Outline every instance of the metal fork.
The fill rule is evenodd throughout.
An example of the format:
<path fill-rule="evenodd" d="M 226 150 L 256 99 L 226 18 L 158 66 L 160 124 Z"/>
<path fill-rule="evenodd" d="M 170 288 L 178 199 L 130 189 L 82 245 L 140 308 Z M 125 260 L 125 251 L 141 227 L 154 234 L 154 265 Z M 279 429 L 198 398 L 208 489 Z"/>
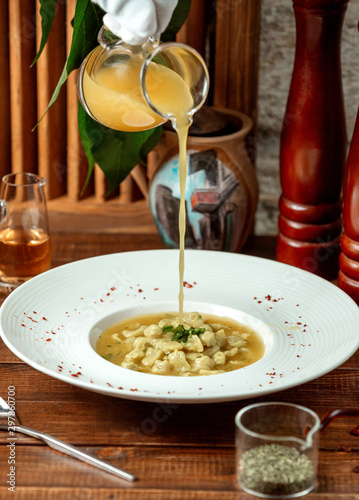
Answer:
<path fill-rule="evenodd" d="M 0 396 L 0 430 L 7 430 L 9 433 L 16 432 L 22 433 L 43 441 L 50 447 L 56 450 L 73 457 L 126 480 L 133 481 L 138 479 L 133 475 L 124 470 L 117 468 L 102 460 L 94 457 L 82 451 L 77 448 L 62 441 L 50 435 L 21 425 L 15 413 Z"/>

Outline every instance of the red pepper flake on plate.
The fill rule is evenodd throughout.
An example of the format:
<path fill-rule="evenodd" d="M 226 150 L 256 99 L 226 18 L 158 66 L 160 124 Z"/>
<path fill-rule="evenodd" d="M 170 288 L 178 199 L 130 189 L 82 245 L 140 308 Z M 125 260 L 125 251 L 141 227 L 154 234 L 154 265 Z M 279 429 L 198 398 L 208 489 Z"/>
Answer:
<path fill-rule="evenodd" d="M 38 321 L 34 320 L 32 317 L 28 316 L 26 317 L 33 322 L 38 323 Z"/>

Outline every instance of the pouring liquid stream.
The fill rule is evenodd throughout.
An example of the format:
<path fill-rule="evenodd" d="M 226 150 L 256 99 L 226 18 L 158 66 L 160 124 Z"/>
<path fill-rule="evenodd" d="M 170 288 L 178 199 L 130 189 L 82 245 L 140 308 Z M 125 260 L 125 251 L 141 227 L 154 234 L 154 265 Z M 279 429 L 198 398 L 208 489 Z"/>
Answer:
<path fill-rule="evenodd" d="M 186 220 L 185 192 L 186 188 L 187 170 L 186 144 L 190 123 L 186 124 L 178 125 L 176 131 L 178 135 L 179 145 L 179 172 L 180 194 L 179 223 L 179 302 L 179 320 L 181 325 L 183 322 L 183 314 L 184 292 L 183 284 L 184 280 L 184 268 L 185 264 L 184 257 L 185 242 Z"/>
<path fill-rule="evenodd" d="M 185 261 L 184 257 L 186 224 L 186 202 L 185 197 L 187 174 L 187 159 L 186 150 L 188 131 L 192 121 L 191 109 L 193 108 L 193 100 L 189 88 L 183 80 L 173 71 L 167 70 L 172 72 L 170 84 L 167 88 L 169 90 L 164 94 L 158 93 L 154 96 L 151 91 L 147 91 L 152 102 L 159 111 L 163 114 L 171 116 L 172 125 L 176 132 L 178 137 L 179 151 L 179 175 L 180 197 L 180 203 L 178 219 L 179 231 L 179 294 L 178 298 L 179 302 L 179 323 L 183 324 L 183 313 L 184 293 L 183 289 Z"/>
<path fill-rule="evenodd" d="M 135 56 L 125 63 L 105 66 L 92 75 L 91 61 L 95 59 L 95 52 L 89 59 L 90 64 L 84 72 L 82 88 L 88 110 L 97 121 L 113 129 L 123 131 L 136 131 L 149 129 L 162 123 L 169 117 L 178 136 L 179 150 L 179 175 L 180 195 L 179 228 L 179 311 L 180 324 L 183 322 L 183 309 L 184 295 L 183 291 L 185 238 L 186 222 L 186 206 L 185 197 L 187 170 L 187 163 L 186 148 L 189 126 L 191 126 L 194 103 L 189 86 L 175 71 L 165 66 L 151 62 L 147 68 L 146 77 L 146 88 L 147 94 L 153 106 L 162 116 L 154 112 L 143 98 L 139 84 L 141 67 L 144 60 L 139 56 Z"/>

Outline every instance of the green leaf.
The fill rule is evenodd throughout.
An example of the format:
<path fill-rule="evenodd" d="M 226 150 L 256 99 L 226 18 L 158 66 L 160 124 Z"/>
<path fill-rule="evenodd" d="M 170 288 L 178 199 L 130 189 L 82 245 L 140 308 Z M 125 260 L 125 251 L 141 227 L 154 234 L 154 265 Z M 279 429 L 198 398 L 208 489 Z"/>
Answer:
<path fill-rule="evenodd" d="M 40 45 L 38 51 L 34 60 L 31 67 L 36 63 L 40 56 L 47 42 L 51 29 L 54 17 L 55 17 L 56 8 L 57 0 L 40 0 L 41 31 L 42 32 Z"/>
<path fill-rule="evenodd" d="M 161 36 L 161 41 L 164 42 L 175 41 L 175 36 L 185 21 L 188 15 L 190 8 L 191 4 L 191 0 L 179 0 L 177 5 L 174 11 L 170 22 L 168 26 Z"/>
<path fill-rule="evenodd" d="M 140 155 L 141 159 L 145 158 L 154 148 L 158 143 L 161 137 L 162 132 L 162 128 L 163 127 L 159 126 L 157 128 L 153 129 L 151 134 L 149 134 L 142 144 L 140 152 Z"/>
<path fill-rule="evenodd" d="M 90 51 L 98 45 L 97 38 L 98 33 L 102 25 L 102 18 L 104 14 L 103 10 L 89 0 L 77 0 L 74 21 L 74 28 L 70 52 L 66 64 L 68 73 L 79 67 Z"/>
<path fill-rule="evenodd" d="M 156 144 L 161 136 L 161 130 L 157 128 L 152 130 L 140 132 L 122 132 L 116 131 L 102 127 L 106 130 L 102 143 L 93 147 L 92 152 L 97 162 L 104 173 L 108 182 L 108 193 L 112 192 L 127 176 L 135 165 L 143 160 L 141 153 L 142 147 L 152 135 L 157 137 Z"/>
<path fill-rule="evenodd" d="M 84 185 L 82 189 L 81 194 L 82 195 L 86 188 L 90 179 L 94 169 L 95 161 L 91 151 L 92 143 L 87 131 L 86 122 L 88 115 L 79 102 L 78 107 L 78 124 L 79 132 L 81 140 L 88 162 L 88 169 L 86 179 Z"/>
<path fill-rule="evenodd" d="M 161 127 L 141 132 L 122 132 L 110 129 L 93 120 L 80 106 L 79 111 L 79 127 L 80 135 L 89 163 L 88 179 L 91 174 L 95 163 L 98 163 L 101 169 L 104 173 L 108 182 L 108 190 L 107 194 L 111 193 L 127 176 L 135 165 L 142 161 L 144 156 L 157 144 L 161 136 L 162 131 Z"/>
<path fill-rule="evenodd" d="M 71 46 L 63 71 L 58 82 L 48 105 L 43 115 L 38 122 L 39 123 L 48 110 L 56 100 L 58 96 L 62 86 L 66 81 L 69 74 L 75 69 L 79 67 L 84 59 L 88 54 L 97 44 L 97 35 L 102 23 L 103 11 L 97 5 L 92 3 L 91 0 L 77 0 L 74 21 L 74 28 Z"/>

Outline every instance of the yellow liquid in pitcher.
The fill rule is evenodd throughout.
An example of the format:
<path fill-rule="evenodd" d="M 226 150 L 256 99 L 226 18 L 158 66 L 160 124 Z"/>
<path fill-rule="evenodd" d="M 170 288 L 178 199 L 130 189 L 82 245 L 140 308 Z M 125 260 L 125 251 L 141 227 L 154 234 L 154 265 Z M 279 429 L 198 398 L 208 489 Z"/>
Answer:
<path fill-rule="evenodd" d="M 136 131 L 149 129 L 161 124 L 165 121 L 161 116 L 155 113 L 143 99 L 140 86 L 140 72 L 143 59 L 139 57 L 134 57 L 129 60 L 120 64 L 101 68 L 92 79 L 86 69 L 83 78 L 83 91 L 86 104 L 95 118 L 100 122 L 110 128 L 123 131 Z M 189 127 L 191 122 L 189 114 L 193 106 L 193 100 L 189 88 L 181 77 L 172 70 L 164 66 L 150 63 L 146 75 L 146 86 L 149 97 L 155 107 L 163 114 L 173 116 L 175 128 L 178 135 L 179 145 L 179 170 L 180 192 L 179 228 L 180 244 L 179 269 L 179 316 L 181 322 L 183 318 L 183 303 L 184 251 L 186 222 L 185 195 L 187 171 L 186 145 Z"/>
<path fill-rule="evenodd" d="M 131 132 L 151 129 L 165 122 L 165 119 L 153 111 L 143 98 L 140 85 L 140 73 L 144 58 L 138 56 L 134 56 L 129 59 L 118 64 L 104 66 L 94 74 L 90 74 L 92 65 L 90 59 L 83 74 L 82 90 L 86 104 L 91 113 L 99 122 L 112 129 Z M 146 75 L 146 85 L 148 92 L 160 111 L 178 107 L 183 104 L 182 109 L 186 108 L 187 101 L 193 101 L 188 89 L 181 78 L 173 71 L 164 66 L 150 63 Z"/>

